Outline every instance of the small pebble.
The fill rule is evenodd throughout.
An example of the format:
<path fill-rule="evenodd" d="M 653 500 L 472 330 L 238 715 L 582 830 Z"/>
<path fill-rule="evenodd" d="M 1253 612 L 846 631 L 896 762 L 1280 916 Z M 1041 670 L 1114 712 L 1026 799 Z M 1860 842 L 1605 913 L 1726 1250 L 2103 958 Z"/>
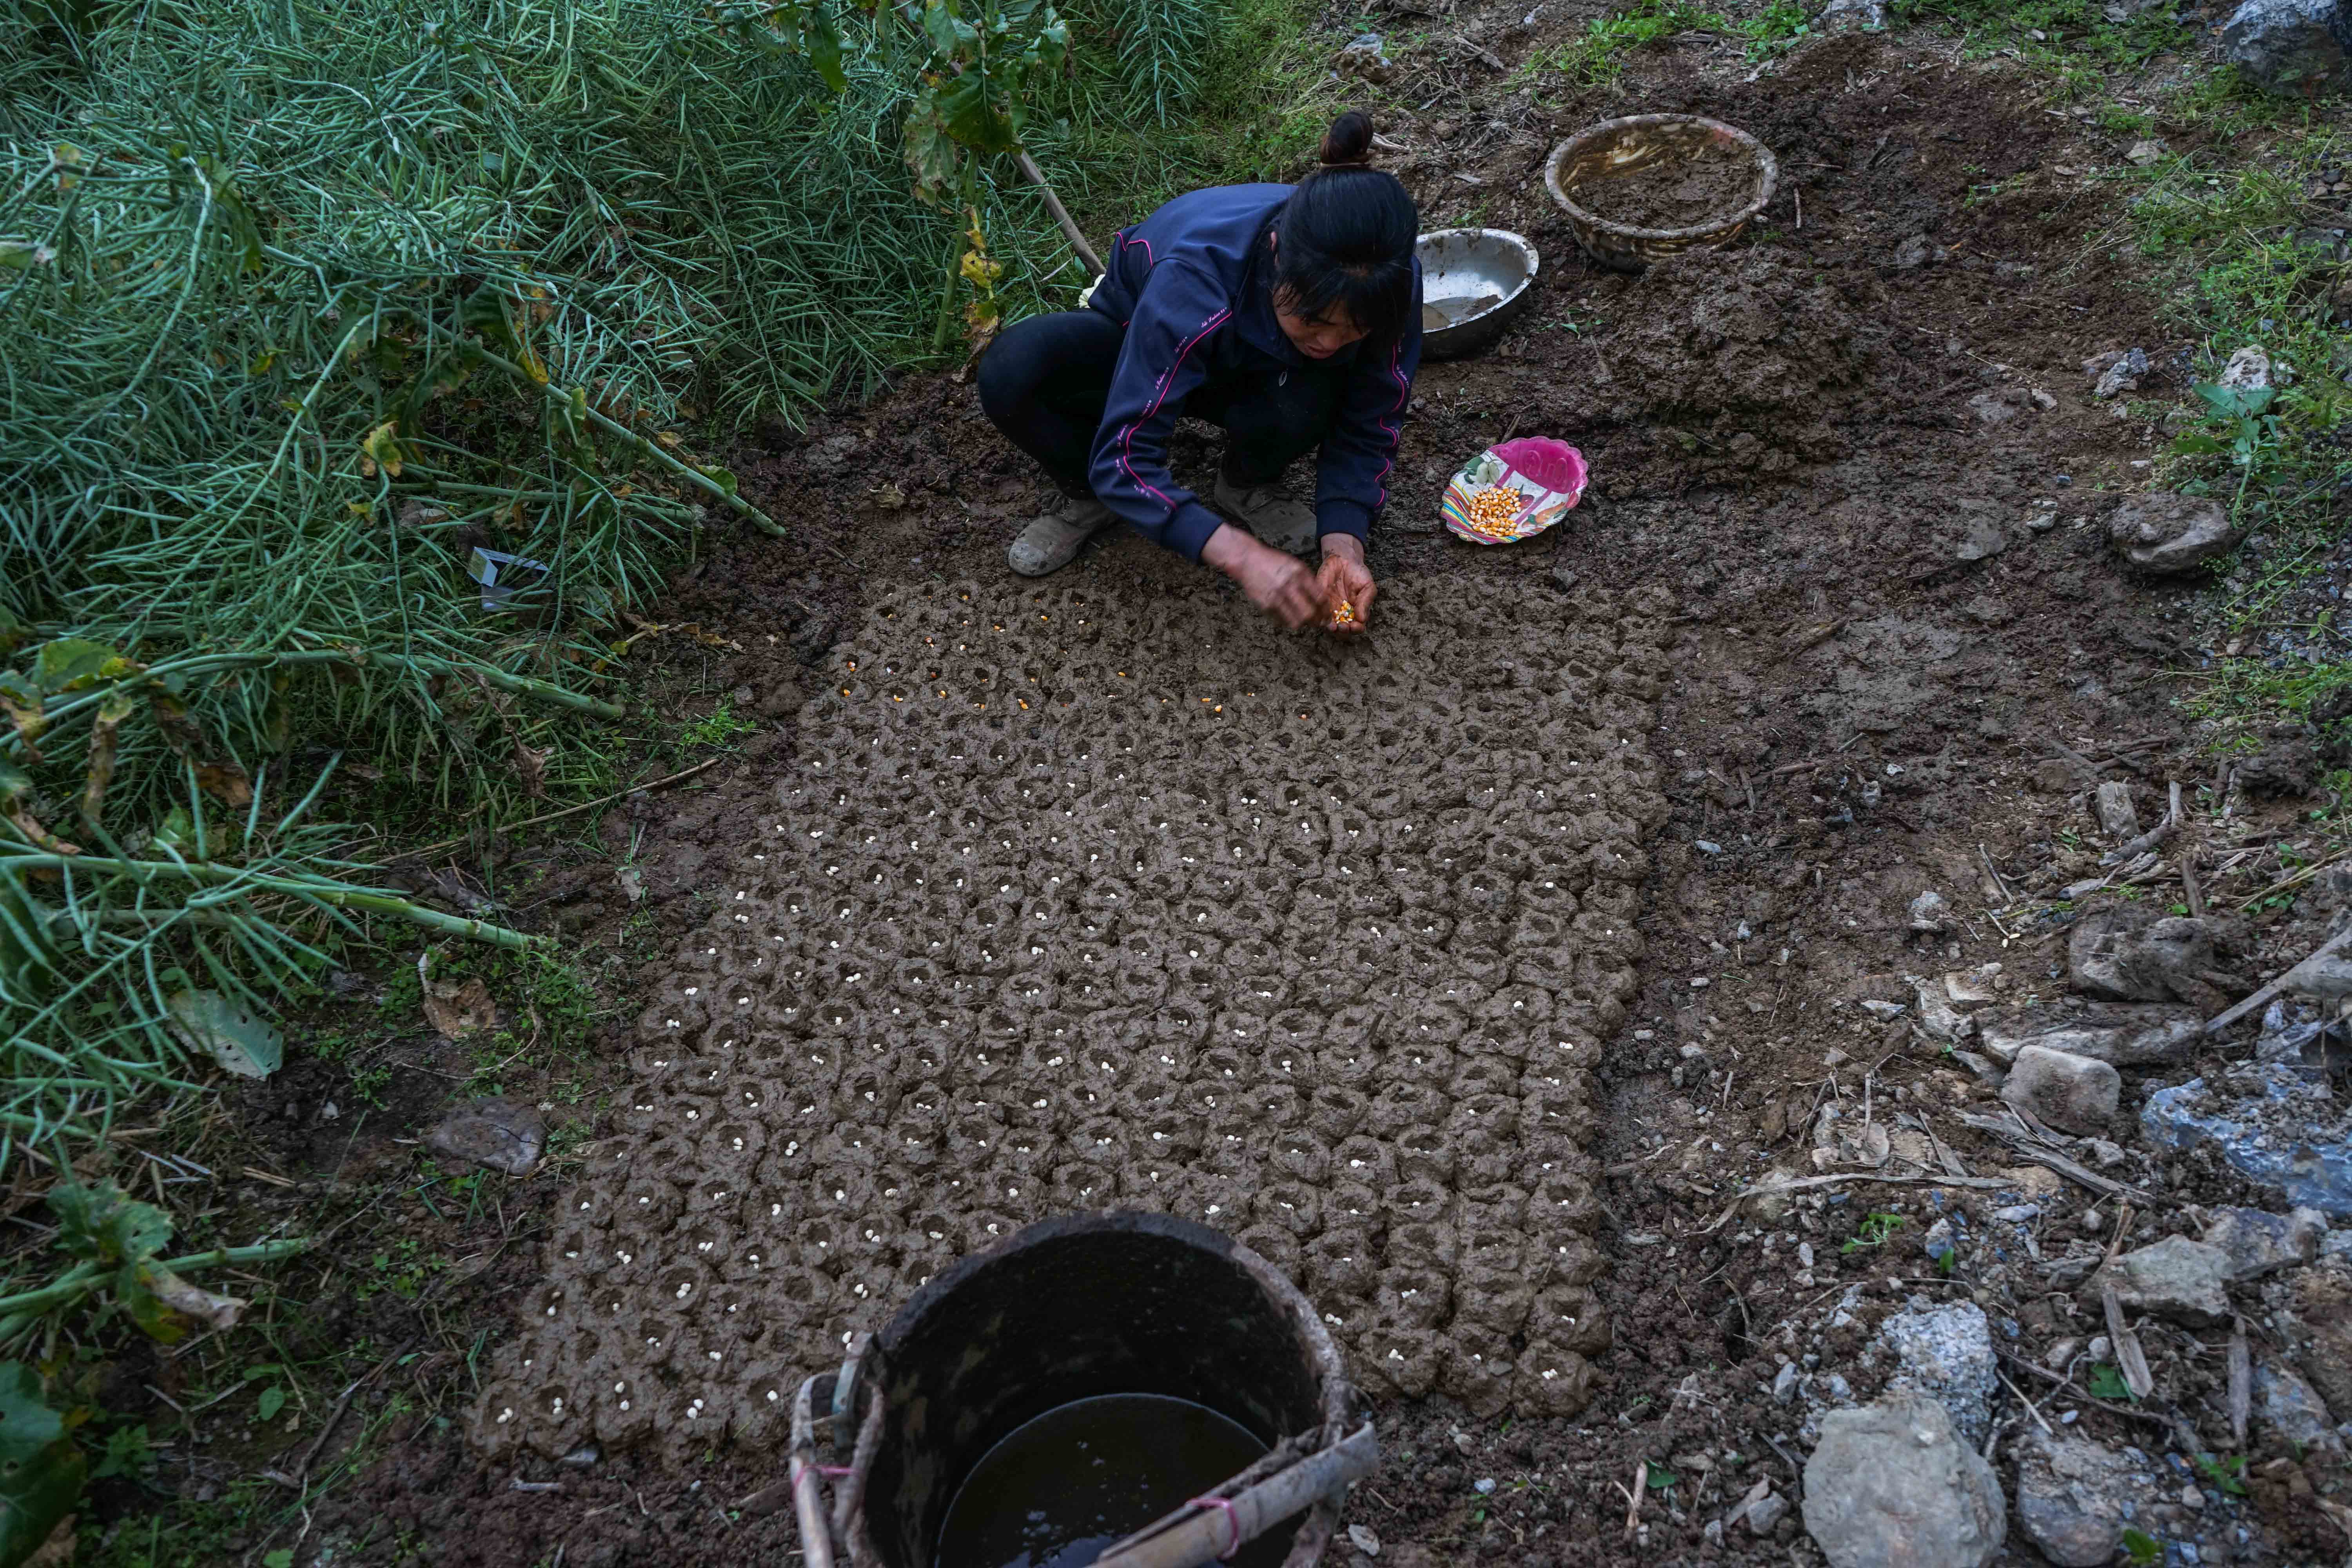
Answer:
<path fill-rule="evenodd" d="M 1490 1495 L 1496 1489 L 1496 1481 L 1491 1478 L 1481 1478 L 1474 1483 L 1474 1489 L 1479 1495 Z"/>

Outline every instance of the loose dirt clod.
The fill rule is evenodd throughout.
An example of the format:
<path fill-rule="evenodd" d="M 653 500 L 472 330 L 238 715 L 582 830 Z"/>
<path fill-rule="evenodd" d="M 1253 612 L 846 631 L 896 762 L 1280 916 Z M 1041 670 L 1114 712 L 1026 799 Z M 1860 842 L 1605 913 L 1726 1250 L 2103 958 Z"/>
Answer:
<path fill-rule="evenodd" d="M 1868 364 L 1869 337 L 1843 296 L 1811 268 L 1779 251 L 1752 247 L 1691 253 L 1652 266 L 1626 292 L 1622 309 L 1627 326 L 1603 352 L 1617 391 L 1637 413 L 1708 416 L 1730 413 L 1780 416 L 1799 424 L 1820 418 L 1827 393 L 1858 384 Z"/>
<path fill-rule="evenodd" d="M 642 1020 L 638 1081 L 559 1215 L 546 1269 L 478 1408 L 473 1435 L 492 1452 L 655 1441 L 675 1450 L 781 1436 L 794 1385 L 950 1263 L 1050 1213 L 1125 1206 L 1181 1213 L 1234 1232 L 1303 1283 L 1368 1389 L 1450 1393 L 1478 1411 L 1574 1412 L 1589 1395 L 1588 1355 L 1609 1342 L 1595 1295 L 1591 1069 L 1633 988 L 1639 845 L 1664 805 L 1644 742 L 1664 665 L 1651 599 L 1468 590 L 1401 578 L 1383 594 L 1381 626 L 1359 647 L 1276 636 L 1224 596 L 929 587 L 883 601 L 828 661 L 825 691 L 803 715 L 806 765 L 779 788 L 777 814 L 708 894 L 716 910 Z"/>

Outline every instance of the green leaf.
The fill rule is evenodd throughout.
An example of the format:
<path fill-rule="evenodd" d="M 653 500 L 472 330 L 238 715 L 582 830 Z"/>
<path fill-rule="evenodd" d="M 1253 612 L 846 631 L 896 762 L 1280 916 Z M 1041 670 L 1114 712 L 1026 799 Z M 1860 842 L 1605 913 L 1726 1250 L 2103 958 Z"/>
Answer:
<path fill-rule="evenodd" d="M 108 1264 L 143 1262 L 154 1257 L 169 1240 L 173 1227 L 168 1215 L 153 1205 L 133 1200 L 111 1181 L 90 1184 L 61 1184 L 50 1190 L 45 1202 L 59 1221 L 58 1245 L 72 1256 Z"/>
<path fill-rule="evenodd" d="M 806 47 L 808 59 L 820 79 L 830 89 L 837 93 L 845 91 L 848 84 L 843 62 L 844 47 L 842 37 L 829 15 L 820 12 L 811 17 Z"/>
<path fill-rule="evenodd" d="M 266 1553 L 263 1559 L 263 1568 L 293 1568 L 293 1551 L 289 1548 L 279 1548 Z"/>
<path fill-rule="evenodd" d="M 391 478 L 399 478 L 403 472 L 404 453 L 397 437 L 397 421 L 387 421 L 373 428 L 362 442 L 362 450 L 368 458 L 372 459 Z"/>
<path fill-rule="evenodd" d="M 257 1419 L 264 1423 L 273 1421 L 284 1407 L 287 1402 L 287 1396 L 281 1386 L 272 1385 L 262 1392 L 257 1401 Z"/>
<path fill-rule="evenodd" d="M 1676 1486 L 1679 1479 L 1675 1473 L 1660 1466 L 1654 1461 L 1645 1461 L 1648 1488 L 1653 1490 L 1662 1490 Z"/>
<path fill-rule="evenodd" d="M 978 32 L 960 20 L 955 0 L 927 0 L 922 19 L 924 30 L 938 53 L 951 59 L 978 43 Z"/>
<path fill-rule="evenodd" d="M 153 845 L 176 851 L 187 858 L 199 859 L 206 858 L 204 847 L 197 842 L 197 831 L 194 818 L 185 807 L 174 806 L 151 836 Z"/>
<path fill-rule="evenodd" d="M 61 1437 L 28 1460 L 0 1476 L 0 1563 L 23 1563 L 41 1549 L 64 1518 L 74 1510 L 81 1495 L 88 1466 L 79 1447 L 70 1438 Z"/>
<path fill-rule="evenodd" d="M 2188 432 L 2177 437 L 2171 446 L 2170 451 L 2177 456 L 2203 455 L 2218 453 L 2226 449 L 2223 444 L 2208 435 L 2198 432 Z"/>
<path fill-rule="evenodd" d="M 2126 1526 L 2121 1533 L 2121 1542 L 2130 1563 L 2137 1568 L 2146 1568 L 2159 1562 L 2162 1556 L 2162 1545 L 2158 1541 L 2138 1529 Z"/>
<path fill-rule="evenodd" d="M 2094 1397 L 2107 1400 L 2121 1400 L 2129 1397 L 2128 1385 L 2118 1368 L 2111 1363 L 2098 1363 L 2090 1369 L 2086 1381 L 2089 1391 Z"/>
<path fill-rule="evenodd" d="M 960 156 L 959 149 L 940 123 L 936 110 L 935 89 L 928 86 L 919 90 L 907 118 L 904 133 L 904 159 L 914 178 L 914 195 L 929 206 L 940 207 L 947 205 L 947 194 L 954 185 Z"/>
<path fill-rule="evenodd" d="M 2276 394 L 2271 387 L 2232 387 L 2213 384 L 2198 384 L 2191 389 L 2208 409 L 2210 416 L 2222 419 L 2248 418 L 2261 414 L 2269 407 Z"/>
<path fill-rule="evenodd" d="M 190 1048 L 210 1055 L 223 1068 L 241 1077 L 264 1078 L 278 1069 L 283 1060 L 283 1040 L 278 1031 L 246 1008 L 215 991 L 182 990 L 167 998 L 173 1029 Z"/>
<path fill-rule="evenodd" d="M 141 668 L 109 646 L 81 638 L 60 638 L 43 645 L 37 650 L 35 675 L 43 694 L 53 695 L 86 688 L 100 679 L 135 672 Z"/>
<path fill-rule="evenodd" d="M 105 1451 L 99 1465 L 91 1472 L 91 1479 L 104 1479 L 118 1476 L 136 1476 L 152 1461 L 150 1434 L 144 1425 L 119 1426 L 108 1434 Z"/>
<path fill-rule="evenodd" d="M 61 1415 L 47 1406 L 41 1377 L 30 1367 L 14 1361 L 0 1363 L 0 1476 L 30 1461 L 49 1445 L 65 1435 Z"/>

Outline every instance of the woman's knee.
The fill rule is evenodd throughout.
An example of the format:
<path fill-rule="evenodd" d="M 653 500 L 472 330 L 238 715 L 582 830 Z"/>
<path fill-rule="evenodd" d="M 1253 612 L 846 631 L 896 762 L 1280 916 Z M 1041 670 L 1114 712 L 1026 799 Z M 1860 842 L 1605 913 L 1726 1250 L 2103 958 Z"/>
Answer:
<path fill-rule="evenodd" d="M 980 361 L 974 380 L 977 395 L 984 414 L 999 426 L 1034 394 L 1038 379 L 1034 354 L 1024 352 L 1014 338 L 1023 323 L 1016 323 L 992 343 Z"/>
<path fill-rule="evenodd" d="M 998 424 L 1034 400 L 1047 384 L 1099 384 L 1107 388 L 1123 335 L 1116 324 L 1090 311 L 1052 313 L 1027 318 L 1003 330 L 982 358 L 976 375 L 976 387 L 984 412 Z"/>

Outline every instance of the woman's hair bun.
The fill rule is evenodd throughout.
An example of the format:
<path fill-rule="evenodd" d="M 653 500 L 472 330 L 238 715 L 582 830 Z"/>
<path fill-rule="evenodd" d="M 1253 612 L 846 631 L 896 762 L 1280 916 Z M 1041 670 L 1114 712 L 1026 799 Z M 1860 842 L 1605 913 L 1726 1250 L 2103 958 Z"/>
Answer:
<path fill-rule="evenodd" d="M 1373 136 L 1372 121 L 1361 111 L 1349 110 L 1335 121 L 1322 139 L 1318 161 L 1323 167 L 1363 166 L 1369 163 Z"/>

